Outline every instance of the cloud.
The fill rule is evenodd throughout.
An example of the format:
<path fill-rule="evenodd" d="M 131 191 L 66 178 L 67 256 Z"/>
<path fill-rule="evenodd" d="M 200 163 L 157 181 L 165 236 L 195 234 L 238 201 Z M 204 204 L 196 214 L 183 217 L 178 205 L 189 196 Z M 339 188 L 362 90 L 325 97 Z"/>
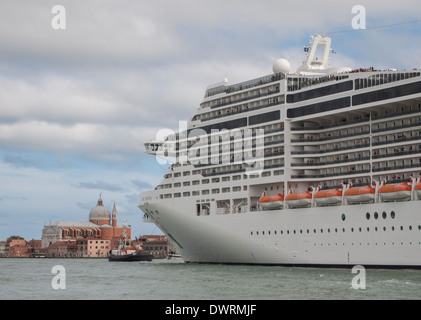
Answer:
<path fill-rule="evenodd" d="M 144 181 L 138 180 L 131 180 L 131 182 L 134 186 L 140 190 L 145 189 L 149 189 L 153 186 L 149 183 Z"/>
<path fill-rule="evenodd" d="M 99 180 L 98 180 L 94 182 L 81 182 L 77 184 L 73 185 L 73 186 L 77 188 L 94 189 L 99 190 L 116 191 L 120 191 L 124 190 L 122 186 L 118 184 L 112 184 Z"/>
<path fill-rule="evenodd" d="M 158 130 L 164 128 L 177 129 L 178 122 L 190 119 L 202 100 L 206 86 L 227 77 L 231 84 L 270 74 L 273 61 L 279 57 L 292 58 L 293 71 L 299 66 L 303 58 L 302 45 L 307 44 L 310 34 L 325 29 L 329 31 L 342 30 L 350 31 L 353 2 L 328 0 L 321 3 L 307 2 L 305 11 L 294 3 L 287 4 L 272 0 L 262 2 L 246 1 L 220 1 L 204 2 L 190 1 L 145 3 L 128 1 L 91 1 L 78 5 L 71 1 L 63 1 L 67 15 L 67 30 L 57 32 L 51 28 L 51 9 L 55 2 L 49 0 L 39 4 L 30 1 L 12 2 L 0 12 L 2 51 L 0 55 L 0 68 L 4 71 L 0 76 L 0 146 L 30 150 L 74 154 L 91 159 L 120 163 L 129 157 L 143 154 L 142 142 L 154 139 Z M 333 64 L 355 67 L 375 65 L 379 68 L 396 67 L 412 68 L 421 63 L 417 54 L 421 45 L 400 34 L 384 33 L 380 31 L 354 32 L 334 35 L 334 47 L 339 54 L 331 58 Z M 411 0 L 404 0 L 399 6 L 375 0 L 366 2 L 368 26 L 405 19 L 409 20 L 421 13 L 421 9 Z M 399 44 L 385 56 L 378 48 L 388 43 Z"/>
<path fill-rule="evenodd" d="M 44 165 L 43 164 L 39 159 L 35 159 L 31 158 L 31 159 L 26 158 L 21 155 L 11 155 L 9 154 L 4 156 L 3 161 L 12 165 L 16 167 L 16 168 L 31 167 L 41 167 Z"/>
<path fill-rule="evenodd" d="M 0 201 L 7 200 L 22 200 L 27 201 L 28 199 L 27 197 L 21 196 L 0 196 Z"/>

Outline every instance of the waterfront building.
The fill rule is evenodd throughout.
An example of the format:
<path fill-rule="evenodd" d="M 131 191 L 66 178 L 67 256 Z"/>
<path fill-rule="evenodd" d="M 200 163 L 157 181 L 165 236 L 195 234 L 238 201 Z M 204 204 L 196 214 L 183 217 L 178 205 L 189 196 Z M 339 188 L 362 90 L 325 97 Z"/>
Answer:
<path fill-rule="evenodd" d="M 6 241 L 0 241 L 0 257 L 7 257 L 8 255 L 9 246 L 8 245 Z"/>
<path fill-rule="evenodd" d="M 133 244 L 137 244 L 141 246 L 145 251 L 153 255 L 155 259 L 165 259 L 175 255 L 179 256 L 179 254 L 173 245 L 169 242 L 167 237 L 164 235 L 140 235 L 139 238 L 133 241 Z"/>
<path fill-rule="evenodd" d="M 114 243 L 113 239 L 109 239 L 88 238 L 76 239 L 76 257 L 107 257 L 107 253 L 114 247 L 113 243 Z"/>
<path fill-rule="evenodd" d="M 142 244 L 142 248 L 146 251 L 154 255 L 154 259 L 164 258 L 167 258 L 168 254 L 168 247 L 169 243 L 167 237 L 163 235 L 146 235 L 142 237 L 141 236 Z"/>
<path fill-rule="evenodd" d="M 9 242 L 9 257 L 30 257 L 30 253 L 28 249 L 27 242 L 22 238 L 18 237 L 13 239 Z"/>
<path fill-rule="evenodd" d="M 46 250 L 46 256 L 49 257 L 76 257 L 76 244 L 75 240 L 64 240 L 66 241 L 61 241 L 55 242 L 49 246 Z"/>

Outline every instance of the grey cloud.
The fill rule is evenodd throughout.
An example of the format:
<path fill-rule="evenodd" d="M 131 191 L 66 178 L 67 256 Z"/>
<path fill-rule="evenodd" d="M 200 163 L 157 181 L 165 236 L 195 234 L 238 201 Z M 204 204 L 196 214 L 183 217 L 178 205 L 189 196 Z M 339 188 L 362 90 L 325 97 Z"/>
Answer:
<path fill-rule="evenodd" d="M 122 186 L 118 184 L 112 184 L 99 180 L 98 180 L 94 182 L 81 182 L 77 184 L 72 185 L 77 188 L 94 189 L 100 190 L 115 191 L 120 191 L 124 190 Z"/>
<path fill-rule="evenodd" d="M 0 196 L 0 201 L 7 200 L 22 200 L 27 201 L 28 199 L 27 197 L 23 196 Z"/>
<path fill-rule="evenodd" d="M 136 186 L 139 190 L 143 189 L 147 189 L 152 188 L 152 185 L 149 183 L 144 181 L 138 180 L 131 180 L 131 183 Z"/>
<path fill-rule="evenodd" d="M 5 155 L 3 159 L 4 162 L 12 165 L 16 167 L 16 168 L 33 167 L 38 167 L 38 168 L 43 166 L 43 162 L 38 159 L 32 159 L 22 157 L 24 156 L 16 155 Z"/>

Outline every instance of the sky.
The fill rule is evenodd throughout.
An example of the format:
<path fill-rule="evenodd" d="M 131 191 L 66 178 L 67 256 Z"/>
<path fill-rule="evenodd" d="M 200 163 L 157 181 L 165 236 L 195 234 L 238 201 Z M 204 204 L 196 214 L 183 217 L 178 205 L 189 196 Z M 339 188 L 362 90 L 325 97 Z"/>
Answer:
<path fill-rule="evenodd" d="M 293 73 L 305 59 L 303 46 L 309 44 L 311 35 L 325 31 L 332 39 L 331 66 L 390 68 L 404 69 L 421 68 L 421 7 L 418 0 L 384 1 L 345 1 L 217 0 L 175 0 L 171 1 L 89 0 L 0 0 L 0 241 L 18 234 L 28 240 L 41 238 L 44 224 L 59 220 L 88 221 L 89 211 L 96 205 L 100 192 L 107 208 L 111 211 L 115 202 L 120 224 L 125 217 L 132 228 L 132 236 L 162 233 L 152 224 L 142 223 L 143 213 L 136 207 L 139 194 L 158 185 L 168 167 L 145 153 L 143 143 L 153 139 L 160 129 L 177 130 L 180 121 L 188 121 L 199 106 L 207 86 L 227 78 L 230 83 L 236 83 L 271 74 L 273 62 L 279 58 L 289 59 Z M 366 29 L 354 30 L 352 21 L 360 13 L 351 13 L 355 4 L 365 7 Z M 66 10 L 53 11 L 55 4 Z"/>

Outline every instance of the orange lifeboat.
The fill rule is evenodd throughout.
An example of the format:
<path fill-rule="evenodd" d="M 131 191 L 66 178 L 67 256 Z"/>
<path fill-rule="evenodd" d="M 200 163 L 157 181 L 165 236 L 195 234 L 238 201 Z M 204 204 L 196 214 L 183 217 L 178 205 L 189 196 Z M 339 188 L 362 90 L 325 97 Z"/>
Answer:
<path fill-rule="evenodd" d="M 365 203 L 369 202 L 374 201 L 375 197 L 375 190 L 376 189 L 371 186 L 368 185 L 363 187 L 358 187 L 347 189 L 344 194 L 346 199 L 349 204 L 360 203 Z"/>
<path fill-rule="evenodd" d="M 314 197 L 317 205 L 336 205 L 341 203 L 342 201 L 342 189 L 334 188 L 336 189 L 324 190 L 320 190 L 315 193 Z"/>
<path fill-rule="evenodd" d="M 382 200 L 383 201 L 405 201 L 410 200 L 411 196 L 411 186 L 407 184 L 409 183 L 404 182 L 400 184 L 398 184 L 382 185 L 379 189 L 379 193 Z"/>
<path fill-rule="evenodd" d="M 285 198 L 286 202 L 287 203 L 289 208 L 300 208 L 309 206 L 311 203 L 312 196 L 310 192 L 308 191 L 303 192 L 305 193 L 292 193 L 288 194 Z"/>
<path fill-rule="evenodd" d="M 260 196 L 259 202 L 258 200 L 260 206 L 265 209 L 278 209 L 283 207 L 284 195 L 280 194 L 270 196 L 266 196 L 266 195 L 264 192 L 261 198 Z"/>

